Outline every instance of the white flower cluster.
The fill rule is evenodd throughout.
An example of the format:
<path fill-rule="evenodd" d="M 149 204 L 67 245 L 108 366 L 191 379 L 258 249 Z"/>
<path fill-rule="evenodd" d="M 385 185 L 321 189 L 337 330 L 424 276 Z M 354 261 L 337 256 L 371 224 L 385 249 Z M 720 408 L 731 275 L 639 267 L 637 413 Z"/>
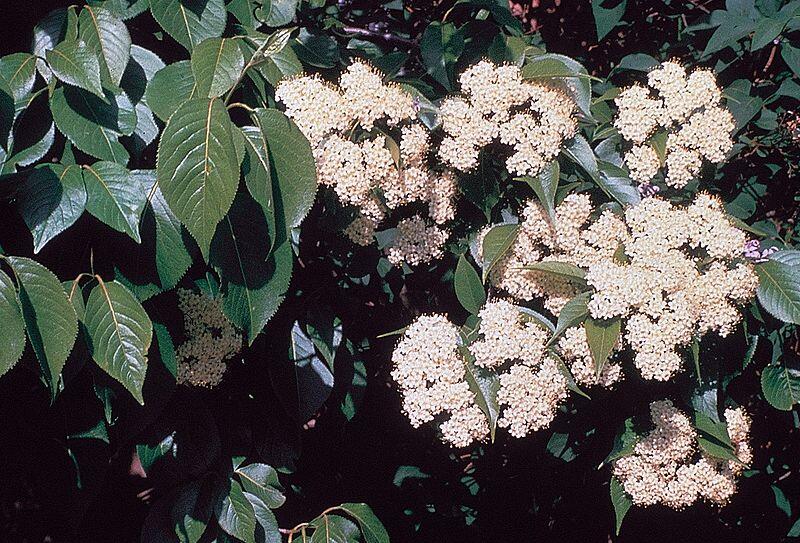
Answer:
<path fill-rule="evenodd" d="M 440 118 L 445 136 L 437 152 L 443 162 L 458 170 L 469 171 L 478 165 L 479 150 L 496 141 L 514 150 L 505 162 L 508 171 L 516 175 L 536 175 L 558 155 L 564 140 L 573 136 L 577 129 L 574 101 L 564 92 L 556 88 L 523 80 L 520 68 L 514 65 L 496 65 L 489 61 L 484 60 L 467 69 L 459 78 L 463 96 L 448 98 L 441 103 Z"/>
<path fill-rule="evenodd" d="M 431 151 L 428 130 L 420 123 L 413 121 L 416 114 L 413 96 L 398 86 L 384 83 L 379 72 L 363 61 L 354 61 L 341 76 L 338 87 L 325 82 L 316 76 L 302 76 L 281 81 L 276 90 L 276 99 L 284 104 L 288 116 L 293 119 L 312 144 L 320 183 L 331 187 L 344 205 L 355 207 L 358 213 L 355 219 L 343 232 L 355 243 L 366 246 L 374 242 L 374 232 L 393 210 L 418 202 L 427 204 L 429 216 L 438 226 L 454 218 L 457 187 L 454 176 L 448 171 L 438 173 L 428 166 Z M 438 247 L 422 252 L 413 250 L 406 256 L 401 250 L 409 244 L 400 243 L 391 250 L 391 260 L 395 265 L 426 262 L 440 255 L 446 237 L 429 235 L 428 228 L 411 231 L 420 225 L 419 221 L 412 219 L 401 228 L 413 247 L 423 238 L 430 244 L 434 238 L 440 239 Z M 396 130 L 399 135 L 399 144 L 375 127 L 376 123 L 384 123 L 386 128 Z"/>
<path fill-rule="evenodd" d="M 500 384 L 496 399 L 502 411 L 497 425 L 508 429 L 512 436 L 521 437 L 548 426 L 554 417 L 558 406 L 567 397 L 567 383 L 555 360 L 545 354 L 545 346 L 549 334 L 539 326 L 527 320 L 517 307 L 505 301 L 487 302 L 479 314 L 481 320 L 478 339 L 464 348 L 474 357 L 476 366 L 497 374 Z M 441 413 L 450 413 L 451 417 L 440 425 L 443 439 L 456 446 L 465 446 L 476 440 L 486 439 L 489 430 L 486 418 L 475 403 L 475 397 L 466 381 L 465 353 L 459 352 L 459 330 L 441 315 L 419 317 L 406 331 L 393 354 L 394 370 L 392 374 L 402 393 L 404 410 L 415 427 L 432 420 Z"/>
<path fill-rule="evenodd" d="M 665 181 L 670 187 L 681 188 L 698 175 L 704 159 L 714 163 L 721 163 L 734 144 L 731 137 L 735 124 L 731 113 L 720 104 L 722 95 L 712 71 L 699 69 L 688 75 L 681 64 L 671 61 L 662 64 L 648 74 L 648 88 L 638 85 L 624 89 L 615 100 L 618 110 L 614 124 L 622 136 L 632 146 L 623 158 L 632 178 L 642 184 L 646 184 L 656 176 L 662 165 L 651 138 L 656 134 L 666 137 L 666 170 Z"/>
<path fill-rule="evenodd" d="M 177 370 L 176 381 L 180 384 L 213 388 L 221 382 L 227 367 L 225 361 L 239 352 L 242 346 L 242 338 L 224 314 L 221 305 L 221 298 L 212 298 L 201 293 L 195 293 L 187 289 L 178 289 L 179 307 L 184 316 L 184 329 L 186 341 L 176 348 Z"/>
<path fill-rule="evenodd" d="M 720 200 L 701 192 L 690 206 L 679 207 L 659 198 L 651 198 L 625 211 L 625 222 L 629 230 L 629 238 L 623 243 L 627 262 L 610 259 L 589 265 L 585 280 L 595 291 L 588 305 L 592 317 L 602 319 L 619 317 L 624 319 L 624 340 L 634 353 L 634 363 L 645 379 L 667 380 L 681 369 L 682 361 L 679 349 L 690 344 L 693 337 L 713 331 L 724 337 L 731 333 L 741 317 L 738 307 L 753 298 L 758 284 L 758 278 L 751 264 L 741 258 L 747 235 L 730 223 Z"/>
<path fill-rule="evenodd" d="M 725 418 L 735 454 L 741 462 L 717 459 L 698 452 L 696 446 L 697 433 L 688 417 L 673 406 L 672 402 L 665 400 L 651 403 L 650 408 L 652 422 L 655 428 L 635 445 L 633 454 L 620 458 L 614 462 L 614 474 L 634 503 L 643 506 L 662 504 L 675 509 L 682 509 L 701 499 L 722 505 L 728 502 L 736 490 L 736 479 L 753 457 L 749 441 L 750 418 L 741 407 L 725 410 Z"/>
<path fill-rule="evenodd" d="M 613 361 L 613 354 L 603 368 L 598 377 L 595 367 L 594 359 L 590 350 L 584 325 L 567 329 L 559 340 L 558 345 L 561 355 L 567 363 L 576 383 L 583 386 L 598 386 L 606 388 L 610 388 L 623 378 L 622 368 L 620 364 Z M 619 351 L 621 347 L 619 340 L 614 347 L 615 352 Z"/>
<path fill-rule="evenodd" d="M 555 314 L 559 313 L 564 304 L 578 293 L 576 285 L 568 280 L 543 271 L 522 269 L 523 267 L 546 261 L 566 262 L 584 268 L 595 263 L 611 259 L 627 233 L 624 221 L 609 211 L 604 212 L 596 221 L 587 226 L 593 210 L 589 196 L 582 194 L 570 194 L 555 210 L 555 220 L 551 223 L 541 205 L 535 201 L 529 202 L 523 210 L 517 236 L 511 247 L 493 267 L 489 277 L 491 283 L 518 299 L 527 301 L 543 297 L 545 307 Z M 478 237 L 478 252 L 482 253 L 482 243 L 488 228 Z"/>

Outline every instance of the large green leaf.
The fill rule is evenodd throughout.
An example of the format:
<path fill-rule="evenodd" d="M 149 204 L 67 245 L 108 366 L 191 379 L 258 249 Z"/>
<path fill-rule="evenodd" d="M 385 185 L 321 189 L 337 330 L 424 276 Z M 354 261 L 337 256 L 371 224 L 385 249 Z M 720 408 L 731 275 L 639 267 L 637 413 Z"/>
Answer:
<path fill-rule="evenodd" d="M 25 103 L 25 107 L 17 117 L 14 123 L 12 133 L 9 139 L 13 139 L 8 155 L 0 170 L 0 174 L 13 173 L 17 166 L 27 166 L 41 159 L 50 150 L 55 138 L 55 130 L 46 93 L 32 95 Z"/>
<path fill-rule="evenodd" d="M 48 164 L 35 169 L 20 187 L 17 196 L 22 217 L 33 236 L 34 246 L 34 253 L 38 253 L 49 241 L 75 223 L 84 211 L 87 200 L 87 194 L 80 168 L 76 165 L 64 166 L 57 164 Z"/>
<path fill-rule="evenodd" d="M 198 95 L 205 96 L 211 98 L 218 97 L 230 90 L 238 81 L 244 67 L 244 57 L 235 39 L 225 38 L 211 38 L 202 42 L 192 51 L 191 62 L 191 67 L 197 87 Z"/>
<path fill-rule="evenodd" d="M 626 10 L 627 0 L 616 1 L 614 0 L 596 0 L 592 2 L 592 8 L 597 34 L 598 41 L 602 40 L 621 20 Z M 613 6 L 608 8 L 603 6 L 604 2 Z"/>
<path fill-rule="evenodd" d="M 77 318 L 73 307 L 56 276 L 48 269 L 35 261 L 24 257 L 7 257 L 9 263 L 13 269 L 17 280 L 21 305 L 28 335 L 47 382 L 54 398 L 63 367 L 74 345 L 78 330 Z"/>
<path fill-rule="evenodd" d="M 556 160 L 551 163 L 536 177 L 527 177 L 523 178 L 534 191 L 537 197 L 551 220 L 555 220 L 555 200 L 560 174 L 560 169 L 558 161 Z"/>
<path fill-rule="evenodd" d="M 465 46 L 464 32 L 456 27 L 452 22 L 443 23 L 435 20 L 423 32 L 420 42 L 421 56 L 428 74 L 447 90 L 452 90 L 452 80 L 456 62 L 463 51 Z"/>
<path fill-rule="evenodd" d="M 621 483 L 613 476 L 610 483 L 610 494 L 615 513 L 615 533 L 619 535 L 622 523 L 627 513 L 633 504 L 632 500 L 625 491 Z"/>
<path fill-rule="evenodd" d="M 227 16 L 224 0 L 207 0 L 200 2 L 193 0 L 150 0 L 151 13 L 162 28 L 179 43 L 191 51 L 196 45 L 209 38 L 221 36 L 225 28 Z"/>
<path fill-rule="evenodd" d="M 461 255 L 457 264 L 454 277 L 454 288 L 458 299 L 462 306 L 468 311 L 473 314 L 477 314 L 480 310 L 486 300 L 486 294 L 482 283 L 480 277 L 473 267 L 466 259 L 464 255 Z"/>
<path fill-rule="evenodd" d="M 389 536 L 386 530 L 369 506 L 363 503 L 343 503 L 338 507 L 357 521 L 364 537 L 365 543 L 389 543 Z"/>
<path fill-rule="evenodd" d="M 258 109 L 255 116 L 258 126 L 266 136 L 272 170 L 272 177 L 275 183 L 274 191 L 275 199 L 280 201 L 280 208 L 287 228 L 298 227 L 313 205 L 317 189 L 316 170 L 313 154 L 309 143 L 294 123 L 278 110 L 270 109 Z"/>
<path fill-rule="evenodd" d="M 596 375 L 600 375 L 619 338 L 621 330 L 621 319 L 617 318 L 600 320 L 589 317 L 585 320 L 584 325 L 586 331 L 587 341 L 594 363 Z"/>
<path fill-rule="evenodd" d="M 465 367 L 465 378 L 469 386 L 470 390 L 475 396 L 476 403 L 487 418 L 490 430 L 490 436 L 492 441 L 494 441 L 497 424 L 500 412 L 497 396 L 500 386 L 499 378 L 496 372 L 489 371 L 474 364 L 474 357 L 467 348 L 462 346 L 460 351 L 464 359 Z"/>
<path fill-rule="evenodd" d="M 492 269 L 507 251 L 509 250 L 516 239 L 519 228 L 519 224 L 506 224 L 494 226 L 487 232 L 483 239 L 482 246 L 482 263 L 483 271 L 482 278 L 485 283 Z"/>
<path fill-rule="evenodd" d="M 253 463 L 237 468 L 235 472 L 238 476 L 245 491 L 258 496 L 269 508 L 274 509 L 282 506 L 285 501 L 285 497 L 281 491 L 277 471 L 272 467 L 266 464 L 260 463 Z"/>
<path fill-rule="evenodd" d="M 776 260 L 771 260 L 754 266 L 759 277 L 759 286 L 757 292 L 758 299 L 762 306 L 773 316 L 785 322 L 800 324 L 800 266 L 795 266 Z"/>
<path fill-rule="evenodd" d="M 258 17 L 264 24 L 273 27 L 283 26 L 290 23 L 294 19 L 296 10 L 300 0 L 265 0 L 262 7 L 257 13 Z"/>
<path fill-rule="evenodd" d="M 290 281 L 293 264 L 293 257 L 289 241 L 282 235 L 274 252 L 270 255 L 268 251 L 276 234 L 268 231 L 262 208 L 247 194 L 239 193 L 228 216 L 221 223 L 211 245 L 210 262 L 218 268 L 227 285 L 223 306 L 226 314 L 236 326 L 247 331 L 248 340 L 251 344 L 275 312 L 282 301 Z"/>
<path fill-rule="evenodd" d="M 607 167 L 602 171 L 593 150 L 583 135 L 577 134 L 564 150 L 565 154 L 584 169 L 600 188 L 610 197 L 616 200 L 623 205 L 635 205 L 641 201 L 639 193 L 629 178 L 623 177 L 625 171 L 608 164 L 603 165 Z"/>
<path fill-rule="evenodd" d="M 53 49 L 63 38 L 65 33 L 67 22 L 67 9 L 60 8 L 50 12 L 41 20 L 36 25 L 33 30 L 32 51 L 33 55 L 37 58 L 37 68 L 42 75 L 49 83 L 52 78 L 52 73 L 44 59 L 47 51 Z M 72 11 L 74 17 L 74 8 Z"/>
<path fill-rule="evenodd" d="M 7 274 L 0 270 L 0 321 L 2 325 L 0 329 L 0 376 L 8 372 L 18 361 L 23 354 L 26 342 L 25 331 L 25 325 L 15 286 L 11 279 Z"/>
<path fill-rule="evenodd" d="M 239 165 L 234 148 L 231 120 L 220 100 L 193 99 L 186 102 L 171 116 L 159 142 L 157 164 L 157 178 L 166 202 L 196 240 L 203 254 L 207 259 L 211 242 L 218 223 L 227 213 L 234 199 L 238 185 L 239 175 Z"/>
<path fill-rule="evenodd" d="M 84 41 L 90 50 L 97 52 L 99 59 L 100 74 L 104 80 L 108 81 L 115 86 L 119 85 L 129 60 L 132 44 L 130 35 L 124 22 L 108 10 L 100 7 L 85 6 L 79 16 L 79 30 L 80 39 Z"/>
<path fill-rule="evenodd" d="M 52 93 L 50 101 L 51 110 L 57 127 L 78 149 L 101 160 L 106 160 L 126 165 L 130 155 L 118 140 L 119 136 L 133 134 L 137 123 L 135 107 L 124 93 L 113 95 L 109 92 L 106 93 L 106 102 L 82 90 L 70 87 L 58 87 Z"/>
<path fill-rule="evenodd" d="M 156 268 L 162 288 L 166 290 L 174 288 L 183 277 L 193 262 L 184 240 L 183 228 L 179 220 L 169 208 L 161 193 L 160 189 L 157 188 L 150 201 L 150 208 L 155 220 L 155 252 Z"/>
<path fill-rule="evenodd" d="M 104 223 L 118 231 L 125 233 L 137 242 L 141 242 L 139 227 L 141 216 L 145 206 L 149 187 L 142 182 L 142 178 L 135 175 L 122 165 L 112 162 L 101 161 L 89 166 L 84 166 L 84 180 L 88 197 L 86 205 L 87 211 Z"/>
<path fill-rule="evenodd" d="M 255 127 L 246 126 L 241 129 L 245 144 L 245 155 L 242 165 L 242 172 L 247 187 L 251 195 L 261 206 L 267 221 L 269 232 L 275 233 L 276 229 L 275 207 L 273 196 L 273 183 L 269 158 L 269 150 L 265 133 L 261 130 Z M 269 251 L 271 250 L 275 240 L 274 235 L 270 237 Z"/>
<path fill-rule="evenodd" d="M 253 508 L 257 524 L 254 538 L 257 543 L 281 543 L 282 537 L 277 520 L 274 514 L 265 502 L 257 495 L 246 491 L 243 493 Z"/>
<path fill-rule="evenodd" d="M 196 87 L 190 61 L 180 61 L 163 68 L 156 72 L 147 86 L 145 97 L 147 104 L 160 119 L 166 122 L 179 106 L 191 98 L 196 97 Z"/>
<path fill-rule="evenodd" d="M 738 461 L 728 432 L 726 423 L 712 418 L 707 414 L 701 411 L 695 411 L 694 416 L 695 427 L 698 431 L 697 439 L 699 447 L 706 455 L 725 460 Z"/>
<path fill-rule="evenodd" d="M 6 81 L 13 96 L 16 106 L 17 114 L 25 105 L 25 100 L 32 90 L 34 86 L 36 73 L 36 57 L 28 53 L 17 53 L 0 58 L 0 78 Z"/>
<path fill-rule="evenodd" d="M 584 292 L 574 297 L 566 303 L 559 313 L 555 331 L 547 344 L 551 345 L 569 328 L 584 322 L 589 315 L 588 304 L 591 296 L 591 292 Z"/>
<path fill-rule="evenodd" d="M 783 363 L 766 366 L 762 371 L 761 380 L 762 392 L 765 398 L 774 408 L 787 411 L 791 410 L 795 404 L 800 403 L 800 369 L 790 367 Z"/>
<path fill-rule="evenodd" d="M 226 533 L 239 539 L 246 543 L 255 543 L 256 518 L 253 507 L 245 495 L 238 481 L 230 479 L 228 492 L 217 507 L 216 511 L 219 525 Z"/>
<path fill-rule="evenodd" d="M 147 366 L 147 353 L 152 340 L 153 330 L 152 322 L 143 307 L 128 289 L 116 281 L 104 282 L 98 279 L 99 283 L 92 290 L 86 303 L 84 322 L 91 344 L 90 349 L 94 360 L 102 369 L 128 389 L 139 403 L 144 404 L 142 392 Z"/>
<path fill-rule="evenodd" d="M 50 68 L 57 78 L 67 84 L 75 86 L 90 92 L 105 100 L 104 92 L 101 84 L 100 67 L 99 61 L 97 56 L 84 41 L 64 41 L 46 52 L 46 58 Z"/>

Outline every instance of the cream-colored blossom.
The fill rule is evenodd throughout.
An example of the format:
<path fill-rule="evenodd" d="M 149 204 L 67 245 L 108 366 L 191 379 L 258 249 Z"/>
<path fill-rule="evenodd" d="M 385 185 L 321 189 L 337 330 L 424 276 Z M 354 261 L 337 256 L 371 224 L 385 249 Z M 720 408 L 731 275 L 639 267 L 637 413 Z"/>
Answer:
<path fill-rule="evenodd" d="M 410 218 L 401 220 L 398 224 L 395 238 L 385 250 L 387 259 L 395 266 L 399 266 L 404 263 L 413 266 L 429 262 L 442 257 L 444 253 L 444 245 L 448 237 L 448 232 L 435 225 L 429 225 L 419 214 Z"/>
<path fill-rule="evenodd" d="M 177 372 L 176 381 L 180 384 L 213 388 L 221 382 L 227 367 L 226 360 L 237 354 L 241 350 L 242 342 L 241 337 L 222 311 L 221 298 L 212 298 L 204 294 L 185 289 L 178 289 L 179 308 L 184 315 L 184 331 L 186 340 L 176 348 Z"/>

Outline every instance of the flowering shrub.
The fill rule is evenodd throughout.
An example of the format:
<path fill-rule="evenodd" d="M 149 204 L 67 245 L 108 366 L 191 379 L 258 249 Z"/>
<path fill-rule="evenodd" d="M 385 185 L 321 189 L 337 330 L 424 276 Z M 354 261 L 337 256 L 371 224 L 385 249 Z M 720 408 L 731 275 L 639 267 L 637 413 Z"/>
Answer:
<path fill-rule="evenodd" d="M 158 541 L 345 542 L 518 540 L 522 532 L 568 540 L 641 540 L 663 524 L 669 539 L 768 540 L 800 536 L 797 468 L 800 390 L 800 253 L 796 248 L 798 132 L 800 1 L 680 3 L 574 2 L 359 2 L 348 0 L 88 0 L 85 6 L 56 7 L 34 25 L 32 42 L 0 58 L 0 320 L 0 406 L 10 431 L 0 444 L 4 453 L 3 529 L 7 539 Z"/>

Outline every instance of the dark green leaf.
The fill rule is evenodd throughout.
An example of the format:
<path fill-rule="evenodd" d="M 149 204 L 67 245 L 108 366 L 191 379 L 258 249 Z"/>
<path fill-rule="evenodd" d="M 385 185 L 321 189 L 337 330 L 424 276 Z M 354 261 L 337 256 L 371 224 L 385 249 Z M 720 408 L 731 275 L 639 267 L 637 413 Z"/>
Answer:
<path fill-rule="evenodd" d="M 551 221 L 555 221 L 555 198 L 560 175 L 560 169 L 558 161 L 554 160 L 536 177 L 525 177 L 524 179 L 534 191 L 541 204 Z"/>
<path fill-rule="evenodd" d="M 300 0 L 265 0 L 261 9 L 256 12 L 259 20 L 268 26 L 275 27 L 282 26 L 290 23 L 294 18 Z"/>
<path fill-rule="evenodd" d="M 524 266 L 524 269 L 531 270 L 541 271 L 572 282 L 580 284 L 585 284 L 585 280 L 586 272 L 573 264 L 555 261 L 542 261 L 530 265 Z"/>
<path fill-rule="evenodd" d="M 776 318 L 789 323 L 800 324 L 800 266 L 792 266 L 776 260 L 771 260 L 754 266 L 759 277 L 759 286 L 757 292 L 758 300 L 767 311 Z"/>
<path fill-rule="evenodd" d="M 153 75 L 152 79 L 147 85 L 145 96 L 146 102 L 159 119 L 166 122 L 179 106 L 191 98 L 198 96 L 190 61 L 180 61 L 162 68 Z"/>
<path fill-rule="evenodd" d="M 84 323 L 91 342 L 92 356 L 98 366 L 127 388 L 139 403 L 144 404 L 142 392 L 147 366 L 147 354 L 152 340 L 153 328 L 151 320 L 139 302 L 128 289 L 116 281 L 106 282 L 100 281 L 92 290 L 86 303 Z"/>
<path fill-rule="evenodd" d="M 20 300 L 28 336 L 51 391 L 51 396 L 55 397 L 58 382 L 64 365 L 74 345 L 78 330 L 77 318 L 73 307 L 56 276 L 49 270 L 40 264 L 30 259 L 21 257 L 6 257 L 14 271 L 19 289 Z"/>
<path fill-rule="evenodd" d="M 457 298 L 463 307 L 471 313 L 476 314 L 479 312 L 486 300 L 486 294 L 481 281 L 480 276 L 462 254 L 459 258 L 454 277 L 454 286 Z"/>
<path fill-rule="evenodd" d="M 494 441 L 500 410 L 497 398 L 497 393 L 500 387 L 500 383 L 499 378 L 496 372 L 491 372 L 474 364 L 474 358 L 466 347 L 461 347 L 460 350 L 464 358 L 465 366 L 465 378 L 471 390 L 475 396 L 475 402 L 487 418 L 489 424 L 491 441 Z"/>
<path fill-rule="evenodd" d="M 186 102 L 171 116 L 159 142 L 157 165 L 157 177 L 164 197 L 170 208 L 186 227 L 198 243 L 203 254 L 207 259 L 212 238 L 219 222 L 228 212 L 237 190 L 239 177 L 239 164 L 234 150 L 231 121 L 220 100 L 193 99 Z"/>
<path fill-rule="evenodd" d="M 344 511 L 357 521 L 364 537 L 365 543 L 389 543 L 389 536 L 386 530 L 368 505 L 363 503 L 344 503 L 338 507 Z"/>
<path fill-rule="evenodd" d="M 731 443 L 726 424 L 721 421 L 716 421 L 704 413 L 696 410 L 694 414 L 695 426 L 698 431 L 698 444 L 701 450 L 706 454 L 713 457 L 727 460 L 738 461 L 735 455 L 734 448 Z"/>
<path fill-rule="evenodd" d="M 800 77 L 800 48 L 794 47 L 787 41 L 783 41 L 781 44 L 781 55 L 783 59 L 795 75 L 795 77 Z"/>
<path fill-rule="evenodd" d="M 178 219 L 169 208 L 161 193 L 157 187 L 150 201 L 150 208 L 153 214 L 155 222 L 155 252 L 156 268 L 162 288 L 166 290 L 174 288 L 183 277 L 193 262 L 186 245 L 182 225 Z"/>
<path fill-rule="evenodd" d="M 277 520 L 274 514 L 263 500 L 257 495 L 246 491 L 243 493 L 253 508 L 257 525 L 255 531 L 255 541 L 258 543 L 281 543 L 281 534 Z"/>
<path fill-rule="evenodd" d="M 311 419 L 328 399 L 334 386 L 334 376 L 331 370 L 317 354 L 313 341 L 302 329 L 299 323 L 295 322 L 292 329 L 290 358 L 294 364 L 296 376 L 299 402 L 298 415 L 300 420 L 305 422 Z"/>
<path fill-rule="evenodd" d="M 800 370 L 789 366 L 784 363 L 766 366 L 762 371 L 761 380 L 762 392 L 765 398 L 774 408 L 786 411 L 791 410 L 795 404 L 800 403 Z"/>
<path fill-rule="evenodd" d="M 425 30 L 420 41 L 421 56 L 429 75 L 448 90 L 452 90 L 452 80 L 455 63 L 463 51 L 465 45 L 464 34 L 451 23 L 444 23 L 434 20 Z"/>
<path fill-rule="evenodd" d="M 635 431 L 632 417 L 624 420 L 624 425 L 618 432 L 615 438 L 611 451 L 604 461 L 604 464 L 609 463 L 617 459 L 633 454 L 635 446 L 639 439 L 639 437 Z"/>
<path fill-rule="evenodd" d="M 197 45 L 192 52 L 191 61 L 191 67 L 196 85 L 196 94 L 210 98 L 219 97 L 230 90 L 238 81 L 244 67 L 244 58 L 240 49 L 235 40 L 228 38 L 210 38 Z"/>
<path fill-rule="evenodd" d="M 206 530 L 211 514 L 211 497 L 208 491 L 208 480 L 200 479 L 190 482 L 180 490 L 171 510 L 171 518 L 175 533 L 181 543 L 198 543 Z"/>
<path fill-rule="evenodd" d="M 167 328 L 162 324 L 154 322 L 153 325 L 158 349 L 162 363 L 174 378 L 177 376 L 177 365 L 174 342 Z"/>
<path fill-rule="evenodd" d="M 35 26 L 33 31 L 32 54 L 37 57 L 37 69 L 49 83 L 52 77 L 52 73 L 44 60 L 47 51 L 53 49 L 63 38 L 66 32 L 67 20 L 67 10 L 62 8 L 50 12 L 40 21 Z M 72 10 L 74 17 L 74 10 Z"/>
<path fill-rule="evenodd" d="M 272 467 L 266 464 L 260 463 L 252 463 L 238 468 L 235 473 L 239 476 L 242 485 L 245 491 L 257 496 L 263 501 L 265 505 L 271 509 L 275 509 L 282 506 L 286 499 L 280 489 L 280 485 L 277 471 Z"/>
<path fill-rule="evenodd" d="M 271 234 L 269 238 L 269 245 L 266 252 L 270 252 L 274 244 L 276 228 L 275 209 L 273 197 L 273 183 L 269 158 L 269 148 L 267 144 L 267 135 L 258 128 L 246 126 L 241 129 L 244 136 L 245 146 L 245 156 L 242 166 L 242 171 L 246 185 L 251 195 L 261 206 L 267 221 L 268 230 Z"/>
<path fill-rule="evenodd" d="M 503 256 L 511 247 L 516 239 L 519 228 L 519 224 L 506 224 L 492 227 L 486 234 L 483 239 L 481 255 L 482 253 L 483 283 L 487 279 L 491 270 Z"/>
<path fill-rule="evenodd" d="M 294 44 L 293 48 L 298 57 L 305 63 L 320 68 L 331 68 L 335 66 L 339 59 L 339 49 L 335 40 L 329 36 L 324 34 L 313 34 L 304 28 L 301 28 Z"/>
<path fill-rule="evenodd" d="M 26 342 L 25 325 L 15 286 L 10 277 L 0 269 L 0 321 L 2 325 L 0 329 L 0 376 L 6 373 L 18 362 L 24 351 Z"/>
<path fill-rule="evenodd" d="M 583 322 L 589 315 L 589 311 L 587 305 L 591 297 L 591 292 L 584 292 L 576 296 L 566 303 L 559 313 L 555 332 L 548 342 L 548 345 L 552 345 L 568 328 L 575 326 Z"/>
<path fill-rule="evenodd" d="M 84 211 L 88 199 L 80 167 L 73 165 L 65 167 L 58 164 L 51 164 L 35 169 L 20 187 L 17 196 L 22 216 L 33 236 L 34 246 L 34 253 L 38 253 L 49 241 L 75 223 Z"/>
<path fill-rule="evenodd" d="M 621 330 L 621 319 L 617 318 L 600 320 L 589 317 L 585 320 L 584 325 L 586 331 L 587 341 L 594 362 L 596 375 L 600 375 L 619 338 Z"/>
<path fill-rule="evenodd" d="M 36 59 L 33 55 L 26 53 L 17 53 L 0 58 L 0 79 L 3 79 L 7 83 L 15 102 L 17 113 L 25 106 L 25 100 L 33 89 L 35 81 L 36 71 Z"/>
<path fill-rule="evenodd" d="M 604 0 L 592 0 L 592 8 L 598 39 L 598 41 L 602 40 L 621 20 L 625 12 L 627 4 L 627 0 L 622 0 L 612 7 L 607 8 L 602 5 Z M 605 3 L 615 3 L 612 1 L 605 0 Z"/>
<path fill-rule="evenodd" d="M 192 0 L 150 0 L 151 13 L 160 26 L 173 38 L 187 49 L 191 51 L 196 45 L 209 38 L 221 36 L 225 28 L 227 16 L 224 0 L 206 0 L 199 2 Z"/>
<path fill-rule="evenodd" d="M 105 162 L 101 161 L 89 166 L 84 166 L 84 180 L 88 197 L 86 205 L 86 210 L 102 222 L 115 229 L 126 234 L 138 243 L 142 242 L 139 231 L 139 225 L 142 213 L 146 204 L 148 191 L 151 187 L 146 185 L 141 177 L 135 175 L 125 167 L 114 162 Z"/>
<path fill-rule="evenodd" d="M 244 493 L 240 484 L 235 479 L 230 479 L 228 493 L 222 500 L 216 511 L 219 525 L 226 533 L 239 539 L 246 543 L 255 543 L 256 518 L 254 510 Z"/>
<path fill-rule="evenodd" d="M 131 38 L 125 23 L 108 10 L 100 7 L 85 6 L 79 16 L 80 39 L 87 45 L 88 49 L 97 53 L 99 57 L 100 74 L 115 86 L 119 85 L 129 60 L 131 51 Z"/>
<path fill-rule="evenodd" d="M 619 535 L 622 523 L 627 513 L 633 504 L 632 500 L 625 491 L 621 483 L 613 476 L 610 483 L 610 494 L 615 513 L 616 520 L 615 523 L 615 531 L 616 535 Z"/>

